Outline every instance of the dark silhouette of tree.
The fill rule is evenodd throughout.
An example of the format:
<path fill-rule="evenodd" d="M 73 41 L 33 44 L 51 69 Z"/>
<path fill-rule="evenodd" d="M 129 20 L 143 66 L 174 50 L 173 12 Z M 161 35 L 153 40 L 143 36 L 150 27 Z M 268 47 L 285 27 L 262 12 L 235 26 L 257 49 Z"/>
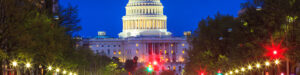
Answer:
<path fill-rule="evenodd" d="M 136 69 L 137 68 L 137 64 L 138 58 L 136 55 L 133 60 L 126 60 L 125 65 L 125 69 L 128 73 L 129 74 L 133 73 Z"/>
<path fill-rule="evenodd" d="M 259 44 L 251 41 L 247 36 L 248 34 L 242 29 L 244 29 L 242 24 L 239 19 L 232 17 L 234 16 L 222 15 L 218 13 L 214 18 L 210 18 L 210 17 L 199 22 L 199 24 L 198 28 L 194 33 L 190 40 L 191 40 L 191 45 L 193 48 L 189 51 L 188 52 L 189 57 L 187 59 L 189 60 L 185 68 L 184 68 L 187 74 L 191 75 L 195 75 L 197 71 L 201 68 L 204 68 L 211 73 L 215 72 L 220 69 L 221 70 L 225 70 L 229 67 L 236 66 L 252 60 L 261 56 L 262 52 Z"/>
<path fill-rule="evenodd" d="M 58 23 L 60 26 L 64 27 L 67 33 L 70 34 L 71 34 L 80 30 L 81 30 L 81 27 L 77 24 L 81 21 L 80 20 L 78 17 L 78 13 L 77 6 L 75 6 L 75 7 L 69 4 L 70 5 L 66 8 L 61 7 L 59 10 L 58 17 L 59 18 Z"/>
<path fill-rule="evenodd" d="M 173 71 L 166 70 L 164 71 L 163 71 L 159 74 L 162 75 L 175 75 L 175 72 Z"/>

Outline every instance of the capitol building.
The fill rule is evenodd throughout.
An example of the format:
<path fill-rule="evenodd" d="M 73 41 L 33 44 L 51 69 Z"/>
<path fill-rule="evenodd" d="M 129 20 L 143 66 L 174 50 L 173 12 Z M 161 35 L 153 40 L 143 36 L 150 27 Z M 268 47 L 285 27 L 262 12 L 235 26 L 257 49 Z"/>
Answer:
<path fill-rule="evenodd" d="M 187 51 L 190 48 L 186 38 L 188 36 L 192 33 L 188 32 L 183 32 L 184 36 L 180 37 L 173 37 L 171 32 L 167 32 L 167 16 L 163 14 L 164 12 L 163 10 L 164 8 L 160 0 L 129 0 L 129 1 L 126 7 L 126 15 L 122 17 L 123 23 L 123 31 L 119 33 L 119 38 L 109 38 L 105 32 L 99 31 L 97 37 L 89 38 L 85 38 L 78 44 L 83 46 L 87 46 L 95 52 L 95 53 L 108 56 L 109 57 L 116 57 L 120 59 L 120 62 L 124 62 L 128 59 L 133 59 L 135 56 L 138 57 L 138 62 L 139 66 L 144 66 L 150 62 L 157 62 L 162 64 L 158 68 L 158 72 L 162 72 L 164 70 L 170 70 L 175 71 L 176 75 L 181 75 L 185 65 Z"/>

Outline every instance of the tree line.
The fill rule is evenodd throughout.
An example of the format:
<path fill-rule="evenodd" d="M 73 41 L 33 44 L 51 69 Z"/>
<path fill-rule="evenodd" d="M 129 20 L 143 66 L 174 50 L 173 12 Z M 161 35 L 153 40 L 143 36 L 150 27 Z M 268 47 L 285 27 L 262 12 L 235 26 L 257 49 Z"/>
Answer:
<path fill-rule="evenodd" d="M 219 13 L 212 17 L 208 17 L 200 21 L 198 25 L 198 29 L 195 30 L 191 38 L 189 38 L 190 44 L 192 45 L 192 49 L 188 53 L 188 61 L 185 68 L 186 74 L 191 75 L 195 75 L 200 73 L 198 72 L 204 71 L 209 74 L 215 74 L 218 70 L 225 71 L 229 68 L 246 64 L 250 62 L 257 61 L 270 58 L 266 56 L 267 50 L 263 47 L 273 43 L 271 42 L 280 43 L 289 50 L 283 53 L 284 58 L 290 60 L 291 72 L 295 73 L 296 63 L 299 63 L 300 43 L 299 38 L 300 40 L 300 18 L 299 20 L 300 12 L 300 0 L 247 0 L 247 2 L 241 4 L 242 9 L 239 12 L 238 17 L 234 17 L 230 15 L 223 15 Z"/>
<path fill-rule="evenodd" d="M 88 48 L 84 47 L 77 47 L 76 42 L 80 40 L 73 38 L 75 32 L 79 31 L 82 28 L 77 24 L 81 21 L 78 17 L 77 7 L 69 5 L 68 7 L 59 6 L 59 9 L 55 12 L 53 9 L 54 0 L 0 0 L 0 45 L 1 73 L 7 72 L 8 69 L 15 69 L 18 73 L 23 75 L 30 74 L 51 74 L 54 72 L 46 70 L 48 66 L 52 66 L 55 69 L 60 68 L 69 72 L 76 72 L 80 75 L 91 75 L 89 74 L 98 75 L 105 75 L 118 74 L 124 71 L 124 70 L 118 68 L 119 64 L 118 65 L 119 61 L 114 60 L 106 56 L 98 55 Z M 27 62 L 31 63 L 32 67 L 29 72 L 24 66 L 23 68 L 21 64 L 28 63 Z M 12 66 L 12 61 L 17 61 L 19 65 L 18 68 Z"/>

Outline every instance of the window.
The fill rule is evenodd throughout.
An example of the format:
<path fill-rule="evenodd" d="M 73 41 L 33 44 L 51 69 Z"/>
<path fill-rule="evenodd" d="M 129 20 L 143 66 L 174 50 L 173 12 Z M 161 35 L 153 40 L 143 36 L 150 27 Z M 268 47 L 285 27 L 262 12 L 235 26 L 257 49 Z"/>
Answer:
<path fill-rule="evenodd" d="M 104 47 L 104 45 L 101 45 L 101 47 Z"/>
<path fill-rule="evenodd" d="M 105 53 L 102 49 L 101 54 L 105 54 Z"/>
<path fill-rule="evenodd" d="M 114 51 L 113 53 L 115 56 L 116 52 L 116 51 Z"/>
<path fill-rule="evenodd" d="M 107 54 L 110 54 L 110 50 L 108 48 Z"/>
<path fill-rule="evenodd" d="M 121 55 L 121 51 L 119 51 L 118 54 Z"/>
<path fill-rule="evenodd" d="M 182 46 L 185 46 L 185 44 L 182 44 Z"/>
<path fill-rule="evenodd" d="M 120 47 L 121 47 L 121 45 L 117 45 Z"/>
<path fill-rule="evenodd" d="M 175 51 L 171 50 L 171 54 L 175 53 L 173 52 Z"/>
<path fill-rule="evenodd" d="M 96 45 L 96 47 L 99 47 L 99 45 Z"/>
<path fill-rule="evenodd" d="M 139 50 L 136 50 L 136 54 L 138 54 Z"/>
<path fill-rule="evenodd" d="M 183 54 L 186 52 L 183 50 L 182 53 Z"/>
<path fill-rule="evenodd" d="M 171 44 L 171 47 L 173 47 L 173 44 Z"/>
<path fill-rule="evenodd" d="M 167 52 L 165 49 L 164 51 L 165 55 Z"/>
<path fill-rule="evenodd" d="M 116 47 L 116 45 L 113 46 Z"/>
<path fill-rule="evenodd" d="M 166 58 L 166 62 L 169 62 L 169 60 L 170 59 Z"/>
<path fill-rule="evenodd" d="M 176 66 L 173 66 L 173 70 L 176 70 Z"/>
<path fill-rule="evenodd" d="M 110 45 L 107 46 L 110 47 Z"/>
<path fill-rule="evenodd" d="M 136 46 L 137 47 L 140 45 L 137 43 Z"/>

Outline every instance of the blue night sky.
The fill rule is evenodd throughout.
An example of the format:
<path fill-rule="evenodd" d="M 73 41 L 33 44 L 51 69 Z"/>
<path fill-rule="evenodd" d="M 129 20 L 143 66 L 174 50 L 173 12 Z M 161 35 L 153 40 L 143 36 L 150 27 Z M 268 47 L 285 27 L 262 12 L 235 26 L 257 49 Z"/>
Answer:
<path fill-rule="evenodd" d="M 184 31 L 192 31 L 196 29 L 199 21 L 204 18 L 208 16 L 212 16 L 219 12 L 222 14 L 227 14 L 235 16 L 237 16 L 238 12 L 240 9 L 240 4 L 246 1 L 247 0 L 161 0 L 165 8 L 164 9 L 164 14 L 168 16 L 167 23 L 168 31 L 172 32 L 174 37 L 175 36 L 182 36 Z M 91 36 L 95 36 L 97 35 L 97 31 L 104 31 L 110 36 L 114 37 L 118 37 L 118 35 L 122 30 L 122 19 L 121 19 L 125 14 L 125 7 L 128 1 L 129 0 L 60 0 L 60 4 L 64 6 L 66 6 L 69 4 L 78 6 L 78 10 L 79 17 L 81 20 L 80 25 L 82 26 L 82 30 L 75 34 L 76 35 L 80 35 L 84 37 Z"/>

